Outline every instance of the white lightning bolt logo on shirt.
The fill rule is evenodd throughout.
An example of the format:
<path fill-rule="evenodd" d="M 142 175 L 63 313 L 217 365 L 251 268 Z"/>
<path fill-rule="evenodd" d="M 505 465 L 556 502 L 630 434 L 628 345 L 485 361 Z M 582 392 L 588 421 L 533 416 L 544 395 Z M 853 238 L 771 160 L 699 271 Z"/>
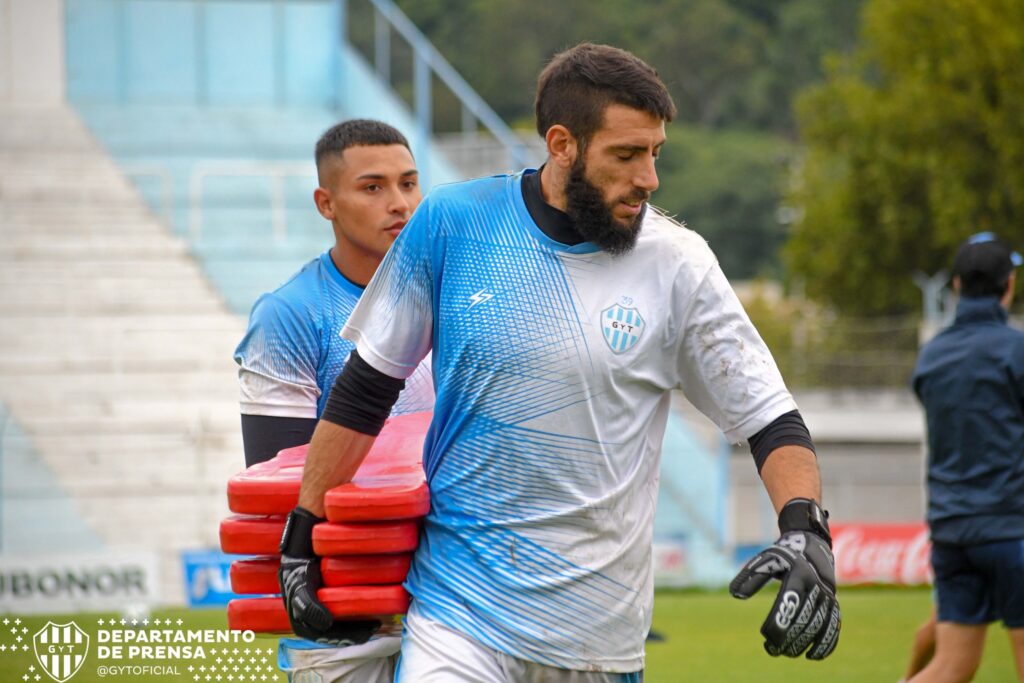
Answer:
<path fill-rule="evenodd" d="M 487 292 L 485 288 L 477 292 L 470 296 L 471 303 L 467 310 L 471 309 L 476 305 L 487 301 L 493 298 L 494 294 Z"/>

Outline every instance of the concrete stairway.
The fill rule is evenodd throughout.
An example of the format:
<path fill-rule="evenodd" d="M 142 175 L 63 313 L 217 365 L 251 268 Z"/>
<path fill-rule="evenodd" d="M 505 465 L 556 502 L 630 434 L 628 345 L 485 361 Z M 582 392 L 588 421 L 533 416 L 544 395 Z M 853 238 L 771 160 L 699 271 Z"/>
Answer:
<path fill-rule="evenodd" d="M 69 497 L 83 520 L 109 549 L 159 550 L 164 601 L 181 602 L 184 597 L 179 550 L 217 546 L 218 521 L 226 512 L 225 480 L 243 466 L 233 350 L 244 329 L 244 320 L 230 313 L 189 254 L 186 244 L 161 225 L 72 111 L 65 109 L 5 109 L 0 109 L 0 327 L 0 400 L 33 444 L 35 453 L 55 475 L 57 491 L 17 491 L 18 482 L 5 482 L 5 491 L 26 500 L 36 497 Z M 61 552 L 41 536 L 36 553 Z"/>

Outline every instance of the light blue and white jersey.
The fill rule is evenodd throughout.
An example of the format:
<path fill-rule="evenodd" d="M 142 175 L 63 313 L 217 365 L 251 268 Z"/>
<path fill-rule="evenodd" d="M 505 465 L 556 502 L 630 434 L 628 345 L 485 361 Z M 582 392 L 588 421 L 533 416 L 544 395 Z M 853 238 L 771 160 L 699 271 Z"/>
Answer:
<path fill-rule="evenodd" d="M 641 670 L 653 601 L 651 546 L 661 447 L 672 389 L 680 389 L 735 442 L 749 437 L 795 406 L 772 359 L 702 238 L 653 210 L 648 211 L 635 250 L 615 258 L 588 242 L 571 247 L 550 240 L 533 222 L 523 200 L 519 175 L 487 178 L 436 188 L 422 203 L 386 257 L 343 331 L 368 363 L 390 376 L 407 377 L 431 348 L 437 398 L 434 418 L 425 444 L 424 463 L 431 491 L 431 507 L 407 584 L 420 613 L 513 656 L 564 668 L 627 672 Z"/>
<path fill-rule="evenodd" d="M 308 263 L 284 284 L 272 292 L 261 296 L 253 306 L 247 331 L 233 354 L 239 368 L 242 414 L 301 418 L 320 418 L 331 388 L 355 344 L 341 337 L 340 332 L 363 292 L 361 288 L 345 278 L 333 263 L 328 250 Z M 395 415 L 430 410 L 433 406 L 433 389 L 428 362 L 423 368 L 411 376 L 393 411 Z"/>

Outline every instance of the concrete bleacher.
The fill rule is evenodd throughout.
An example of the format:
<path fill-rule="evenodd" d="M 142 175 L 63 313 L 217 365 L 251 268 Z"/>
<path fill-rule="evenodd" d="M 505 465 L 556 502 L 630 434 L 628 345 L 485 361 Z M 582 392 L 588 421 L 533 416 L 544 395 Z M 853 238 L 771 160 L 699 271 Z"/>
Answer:
<path fill-rule="evenodd" d="M 30 539 L 35 553 L 57 553 L 71 549 L 62 530 L 81 528 L 78 545 L 102 544 L 105 549 L 159 548 L 164 599 L 173 603 L 182 600 L 180 550 L 216 546 L 217 522 L 226 512 L 224 480 L 242 467 L 233 349 L 245 327 L 190 256 L 186 242 L 162 225 L 134 187 L 70 108 L 4 107 L 0 117 L 0 259 L 0 404 L 19 435 L 4 466 L 36 474 L 4 478 L 5 519 L 32 520 L 40 508 L 75 516 Z"/>
<path fill-rule="evenodd" d="M 80 104 L 78 110 L 90 131 L 122 168 L 149 207 L 185 244 L 231 311 L 246 315 L 258 294 L 276 287 L 307 260 L 332 244 L 331 225 L 316 213 L 311 197 L 316 181 L 312 152 L 317 137 L 337 120 L 327 109 L 211 108 L 189 106 L 107 105 Z M 281 180 L 280 207 L 273 204 L 272 172 L 289 171 Z M 231 168 L 264 168 L 266 175 L 230 176 Z M 276 235 L 272 217 L 276 207 L 283 213 L 283 231 Z M 192 192 L 198 175 L 206 173 L 197 193 Z"/>
<path fill-rule="evenodd" d="M 305 262 L 333 244 L 332 226 L 317 213 L 311 197 L 317 183 L 313 152 L 315 142 L 325 130 L 346 116 L 325 107 L 256 107 L 240 108 L 181 105 L 168 106 L 77 103 L 77 109 L 92 134 L 115 159 L 143 197 L 152 213 L 162 219 L 185 242 L 232 312 L 247 314 L 259 293 L 274 289 Z M 450 182 L 460 176 L 439 153 L 429 158 L 430 176 L 437 182 Z M 278 196 L 275 200 L 274 174 L 280 174 Z M 275 226 L 275 211 L 282 216 Z"/>

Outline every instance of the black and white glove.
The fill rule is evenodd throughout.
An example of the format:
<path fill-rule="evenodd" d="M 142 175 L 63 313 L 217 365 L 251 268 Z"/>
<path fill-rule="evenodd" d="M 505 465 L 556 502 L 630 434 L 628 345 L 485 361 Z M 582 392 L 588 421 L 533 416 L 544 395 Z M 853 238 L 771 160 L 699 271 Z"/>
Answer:
<path fill-rule="evenodd" d="M 837 644 L 841 627 L 841 614 L 836 595 L 835 570 L 826 513 L 813 500 L 797 498 L 786 503 L 779 515 L 780 539 L 747 562 L 730 584 L 730 592 L 735 598 L 746 599 L 757 593 L 771 578 L 780 579 L 781 587 L 773 606 L 761 629 L 766 651 L 773 656 L 799 657 L 806 649 L 808 659 L 819 660 L 831 655 Z"/>
<path fill-rule="evenodd" d="M 299 637 L 320 643 L 339 646 L 365 643 L 380 627 L 381 622 L 372 620 L 335 622 L 331 613 L 317 597 L 317 591 L 323 586 L 319 560 L 312 548 L 312 532 L 315 525 L 326 520 L 315 515 L 302 507 L 296 507 L 288 516 L 280 545 L 281 561 L 278 576 L 285 607 L 293 632 Z"/>

